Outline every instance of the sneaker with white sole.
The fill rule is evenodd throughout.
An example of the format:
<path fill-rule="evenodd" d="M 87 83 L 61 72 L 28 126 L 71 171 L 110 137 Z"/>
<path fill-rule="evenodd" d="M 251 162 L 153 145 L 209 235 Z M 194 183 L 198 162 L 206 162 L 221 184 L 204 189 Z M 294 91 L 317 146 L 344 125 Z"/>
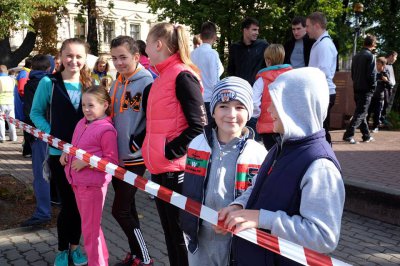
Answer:
<path fill-rule="evenodd" d="M 349 143 L 352 144 L 357 144 L 357 140 L 356 142 L 355 139 L 353 137 L 349 137 L 347 138 L 343 138 L 344 141 Z"/>
<path fill-rule="evenodd" d="M 79 266 L 86 265 L 88 261 L 87 258 L 82 252 L 79 246 L 74 250 L 71 250 L 70 254 L 72 261 L 75 266 Z"/>
<path fill-rule="evenodd" d="M 375 141 L 375 139 L 374 138 L 370 136 L 370 137 L 363 139 L 363 142 L 367 143 Z"/>

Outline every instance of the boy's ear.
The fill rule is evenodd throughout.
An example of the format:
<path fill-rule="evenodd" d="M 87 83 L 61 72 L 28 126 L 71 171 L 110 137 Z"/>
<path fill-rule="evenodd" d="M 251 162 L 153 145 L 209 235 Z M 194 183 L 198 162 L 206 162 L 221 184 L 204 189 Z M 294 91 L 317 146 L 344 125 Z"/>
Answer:
<path fill-rule="evenodd" d="M 137 61 L 138 62 L 140 58 L 140 54 L 139 53 L 135 53 L 133 56 L 134 61 Z"/>

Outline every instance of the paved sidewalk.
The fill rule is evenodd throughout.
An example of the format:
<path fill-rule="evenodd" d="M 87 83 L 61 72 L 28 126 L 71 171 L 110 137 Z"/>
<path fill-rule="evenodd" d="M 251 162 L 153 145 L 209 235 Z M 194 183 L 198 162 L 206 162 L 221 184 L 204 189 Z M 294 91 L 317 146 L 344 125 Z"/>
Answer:
<path fill-rule="evenodd" d="M 342 223 L 342 232 L 337 250 L 331 255 L 336 258 L 355 265 L 400 265 L 400 227 L 392 225 L 351 213 L 345 211 Z M 353 180 L 354 182 L 367 183 L 372 187 L 377 186 L 386 189 L 400 190 L 400 176 L 395 174 L 400 172 L 399 156 L 400 144 L 400 132 L 381 132 L 376 135 L 377 142 L 373 143 L 361 143 L 357 145 L 346 144 L 338 141 L 334 143 L 334 148 L 341 163 L 346 181 Z M 57 248 L 56 229 L 39 229 L 26 230 L 16 229 L 0 231 L 0 266 L 7 265 L 52 265 Z M 154 202 L 144 192 L 138 191 L 137 196 L 137 205 L 140 215 L 143 234 L 150 251 L 151 256 L 155 259 L 155 265 L 169 265 L 162 231 Z M 0 143 L 0 174 L 12 174 L 28 184 L 32 184 L 32 178 L 30 160 L 23 158 L 20 151 L 21 143 Z M 111 215 L 111 204 L 114 193 L 110 185 L 103 217 L 103 227 L 110 254 L 110 266 L 124 256 L 128 246 L 126 238 L 118 225 Z M 343 131 L 333 132 L 333 140 L 339 140 Z M 382 165 L 389 165 L 388 169 L 379 170 Z M 393 161 L 387 160 L 386 155 L 393 157 Z M 375 151 L 379 151 L 381 156 L 376 156 Z M 374 160 L 378 160 L 376 165 Z"/>
<path fill-rule="evenodd" d="M 375 138 L 375 142 L 363 143 L 361 139 L 361 135 L 358 131 L 354 138 L 361 143 L 357 144 L 352 144 L 342 141 L 344 130 L 332 131 L 333 148 L 341 165 L 345 182 L 355 184 L 359 184 L 372 189 L 384 191 L 390 193 L 400 195 L 400 131 L 380 131 L 371 135 Z"/>

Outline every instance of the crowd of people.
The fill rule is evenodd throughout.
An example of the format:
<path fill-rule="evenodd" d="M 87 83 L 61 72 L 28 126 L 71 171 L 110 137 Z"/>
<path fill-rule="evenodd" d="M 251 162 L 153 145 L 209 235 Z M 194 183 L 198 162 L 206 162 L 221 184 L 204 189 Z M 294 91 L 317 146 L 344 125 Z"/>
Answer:
<path fill-rule="evenodd" d="M 110 76 L 108 59 L 100 56 L 91 72 L 86 65 L 87 47 L 81 39 L 71 38 L 63 42 L 58 56 L 37 55 L 32 58 L 30 72 L 19 80 L 17 90 L 24 100 L 23 121 L 41 130 L 141 176 L 149 170 L 153 182 L 186 196 L 219 211 L 219 219 L 225 227 L 216 227 L 157 198 L 155 202 L 163 229 L 170 265 L 298 265 L 292 261 L 231 234 L 249 228 L 258 228 L 318 252 L 328 253 L 335 249 L 339 239 L 345 194 L 340 165 L 333 151 L 329 129 L 329 114 L 336 97 L 334 78 L 337 61 L 337 50 L 327 31 L 327 20 L 323 13 L 315 12 L 306 17 L 297 17 L 292 20 L 292 38 L 284 44 L 271 44 L 258 38 L 260 25 L 255 18 L 246 18 L 242 24 L 242 39 L 230 47 L 226 78 L 220 79 L 225 71 L 218 54 L 212 47 L 217 38 L 217 26 L 211 22 L 203 23 L 200 34 L 195 36 L 195 49 L 190 53 L 188 36 L 184 26 L 161 22 L 152 27 L 145 42 L 126 36 L 118 36 L 111 41 L 110 50 L 117 77 Z M 141 231 L 135 200 L 136 188 L 76 158 L 46 144 L 33 136 L 25 135 L 25 143 L 31 148 L 36 210 L 23 226 L 40 225 L 50 221 L 52 196 L 59 197 L 61 209 L 57 219 L 58 252 L 55 258 L 55 266 L 80 265 L 108 265 L 108 250 L 101 227 L 101 219 L 108 186 L 110 181 L 115 191 L 112 214 L 128 238 L 129 252 L 117 265 L 137 266 L 154 264 Z M 394 63 L 397 53 L 391 61 L 380 56 L 377 61 L 371 52 L 377 43 L 375 37 L 367 37 L 362 51 L 354 57 L 352 71 L 357 109 L 343 139 L 354 144 L 354 131 L 360 124 L 364 142 L 371 141 L 366 118 L 368 113 L 375 118 L 373 127 L 378 128 L 391 92 L 394 76 L 387 71 L 387 63 Z M 9 77 L 5 66 L 0 66 L 0 112 L 14 117 L 14 100 L 15 80 Z M 5 140 L 4 119 L 0 117 L 0 143 Z M 10 141 L 17 140 L 14 124 L 9 124 Z M 49 165 L 51 181 L 45 180 L 43 172 L 44 164 Z M 80 247 L 81 234 L 84 240 L 84 253 Z"/>

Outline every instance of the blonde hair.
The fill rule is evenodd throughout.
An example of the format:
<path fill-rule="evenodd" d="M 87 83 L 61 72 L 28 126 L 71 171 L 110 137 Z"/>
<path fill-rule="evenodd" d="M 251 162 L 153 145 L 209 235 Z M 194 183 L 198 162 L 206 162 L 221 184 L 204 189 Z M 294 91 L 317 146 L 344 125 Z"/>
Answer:
<path fill-rule="evenodd" d="M 283 46 L 280 44 L 271 44 L 265 49 L 264 54 L 264 58 L 266 61 L 269 60 L 271 66 L 276 65 L 283 64 L 285 55 L 285 51 Z"/>
<path fill-rule="evenodd" d="M 190 59 L 189 39 L 186 31 L 183 26 L 179 25 L 173 25 L 170 23 L 163 22 L 155 25 L 152 27 L 148 35 L 154 39 L 158 40 L 160 39 L 164 41 L 167 48 L 171 55 L 176 54 L 174 53 L 179 53 L 180 58 L 184 64 L 188 66 L 194 71 L 198 74 L 200 74 L 199 70 Z"/>
<path fill-rule="evenodd" d="M 105 72 L 107 73 L 109 71 L 109 67 L 110 67 L 107 59 L 106 56 L 100 56 L 96 61 L 95 65 L 93 69 L 93 70 L 98 72 L 99 71 L 98 68 L 98 64 L 101 63 L 105 63 L 106 65 Z"/>

